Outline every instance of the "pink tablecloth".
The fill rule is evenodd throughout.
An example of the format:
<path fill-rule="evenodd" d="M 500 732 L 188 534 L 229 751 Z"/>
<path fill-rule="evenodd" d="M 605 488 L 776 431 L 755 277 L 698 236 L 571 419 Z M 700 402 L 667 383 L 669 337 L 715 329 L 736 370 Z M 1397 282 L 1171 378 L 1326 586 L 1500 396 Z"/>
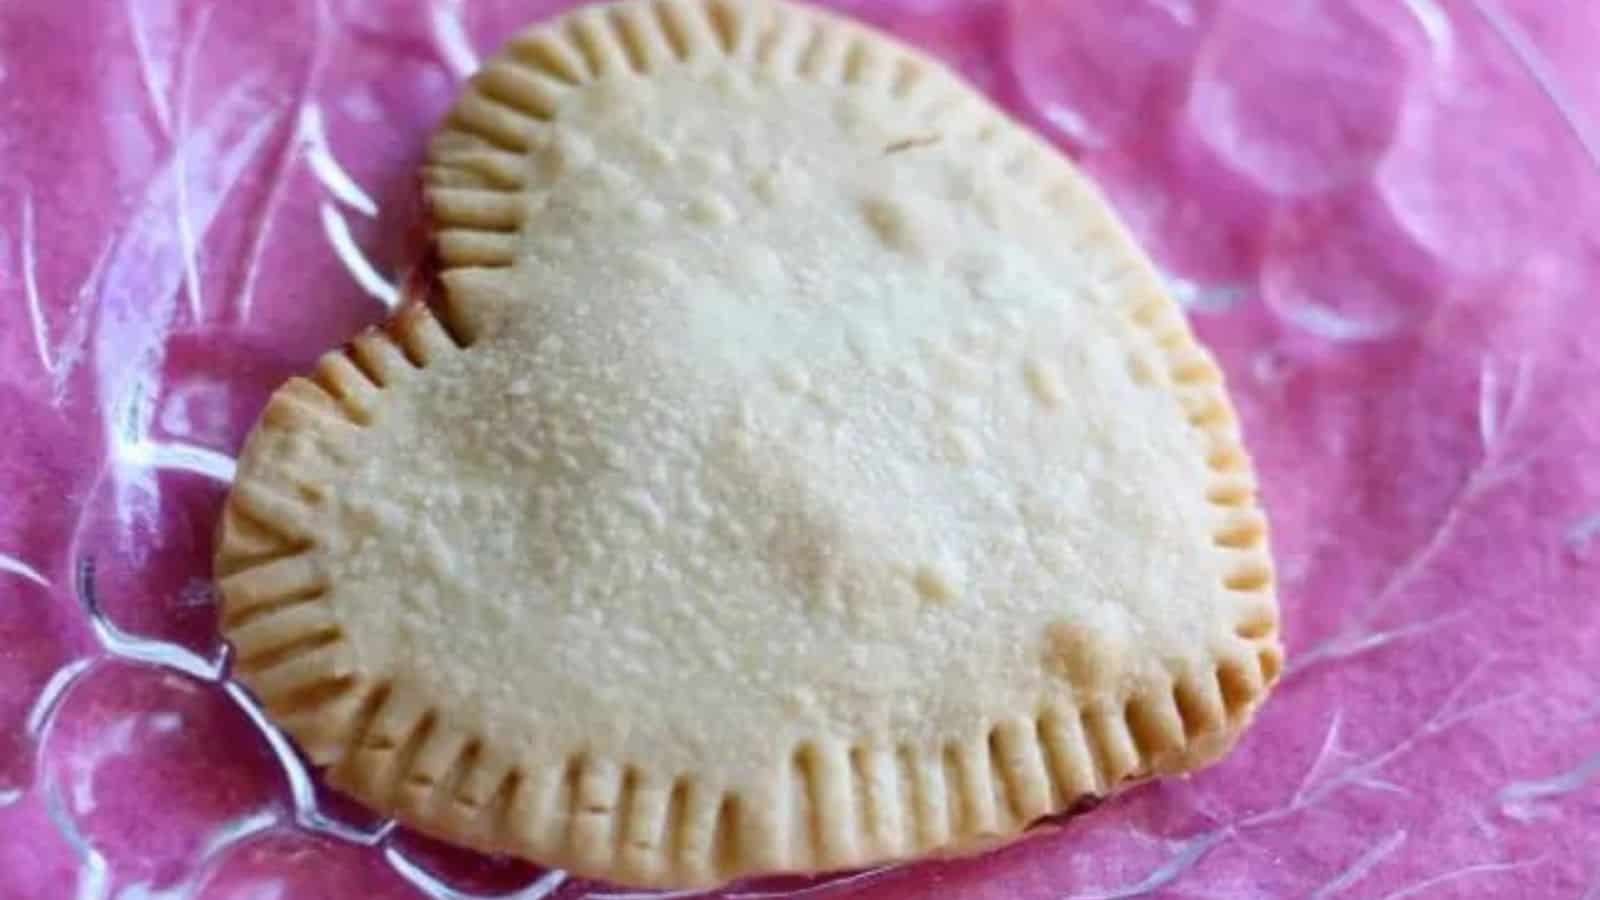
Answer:
<path fill-rule="evenodd" d="M 1228 369 L 1275 517 L 1292 666 L 1256 729 L 1226 763 L 1191 779 L 1141 788 L 1064 827 L 978 860 L 907 867 L 810 889 L 828 897 L 1600 897 L 1600 304 L 1600 6 L 1588 0 L 857 0 L 846 5 L 944 56 L 1083 162 L 1147 241 Z M 605 896 L 523 865 L 444 851 L 325 796 L 227 678 L 207 571 L 209 532 L 243 432 L 273 385 L 387 310 L 415 216 L 413 171 L 426 133 L 466 73 L 516 25 L 560 5 L 538 0 L 305 0 L 293 3 L 9 0 L 0 9 L 0 897 L 326 897 Z"/>

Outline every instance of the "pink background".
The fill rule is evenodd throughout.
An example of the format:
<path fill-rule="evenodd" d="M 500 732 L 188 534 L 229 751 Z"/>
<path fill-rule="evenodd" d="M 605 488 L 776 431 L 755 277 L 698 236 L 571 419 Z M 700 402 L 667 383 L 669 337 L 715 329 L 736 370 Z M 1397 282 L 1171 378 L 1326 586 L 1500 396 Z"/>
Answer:
<path fill-rule="evenodd" d="M 1164 267 L 1234 385 L 1276 528 L 1291 667 L 1256 728 L 1226 763 L 1190 779 L 1141 788 L 1055 830 L 975 861 L 918 865 L 790 892 L 860 898 L 1291 897 L 1600 897 L 1600 244 L 1600 5 L 1588 0 L 856 0 L 848 7 L 949 59 L 1098 178 Z M 445 851 L 325 796 L 225 676 L 208 573 L 209 535 L 240 439 L 273 385 L 384 312 L 416 220 L 414 172 L 424 137 L 476 60 L 518 25 L 563 4 L 530 0 L 305 0 L 295 3 L 8 0 L 0 11 L 0 896 L 22 898 L 607 896 L 519 864 Z"/>

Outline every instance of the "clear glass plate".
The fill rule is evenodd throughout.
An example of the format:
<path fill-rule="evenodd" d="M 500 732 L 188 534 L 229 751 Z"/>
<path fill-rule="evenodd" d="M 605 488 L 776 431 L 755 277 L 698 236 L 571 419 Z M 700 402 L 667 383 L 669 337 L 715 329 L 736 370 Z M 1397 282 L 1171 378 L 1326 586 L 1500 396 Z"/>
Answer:
<path fill-rule="evenodd" d="M 1599 6 L 1589 2 L 1486 0 L 859 0 L 840 4 L 943 56 L 1092 172 L 1145 240 L 1227 369 L 1273 516 L 1291 662 L 1282 685 L 1234 756 L 1196 777 L 1146 786 L 980 859 L 897 867 L 851 877 L 728 888 L 723 897 L 967 898 L 1600 895 L 1600 275 Z M 425 135 L 479 58 L 518 26 L 566 4 L 528 0 L 306 0 L 296 3 L 8 0 L 0 23 L 0 895 L 25 898 L 618 897 L 618 892 L 426 842 L 327 794 L 228 676 L 207 572 L 211 530 L 241 439 L 272 387 L 394 306 L 417 219 L 415 170 Z"/>

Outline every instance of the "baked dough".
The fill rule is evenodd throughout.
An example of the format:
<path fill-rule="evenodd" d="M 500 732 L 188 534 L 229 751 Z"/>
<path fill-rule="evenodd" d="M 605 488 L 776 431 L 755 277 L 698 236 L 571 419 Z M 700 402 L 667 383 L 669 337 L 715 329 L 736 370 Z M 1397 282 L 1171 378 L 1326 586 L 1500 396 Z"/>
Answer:
<path fill-rule="evenodd" d="M 732 0 L 653 0 L 587 8 L 519 35 L 472 80 L 431 145 L 424 177 L 444 289 L 440 312 L 414 306 L 279 390 L 248 441 L 223 519 L 216 566 L 239 674 L 336 787 L 441 838 L 617 882 L 693 887 L 758 873 L 827 870 L 990 845 L 1087 796 L 1214 761 L 1233 743 L 1282 667 L 1265 523 L 1220 372 L 1102 198 L 1067 161 L 927 58 L 863 27 L 800 6 Z"/>

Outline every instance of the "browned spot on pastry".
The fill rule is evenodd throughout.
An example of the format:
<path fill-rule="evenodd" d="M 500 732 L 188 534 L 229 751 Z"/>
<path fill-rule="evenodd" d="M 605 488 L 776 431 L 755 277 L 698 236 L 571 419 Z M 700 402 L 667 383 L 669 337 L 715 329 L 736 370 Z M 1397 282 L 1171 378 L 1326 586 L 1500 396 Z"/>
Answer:
<path fill-rule="evenodd" d="M 936 145 L 942 141 L 942 135 L 935 133 L 923 135 L 912 136 L 893 141 L 884 147 L 884 155 L 893 155 L 914 149 Z"/>
<path fill-rule="evenodd" d="M 919 256 L 925 253 L 926 247 L 913 211 L 897 199 L 879 195 L 870 197 L 864 200 L 861 207 L 864 220 L 886 247 L 911 256 Z"/>
<path fill-rule="evenodd" d="M 1118 642 L 1104 634 L 1099 634 L 1084 624 L 1057 620 L 1044 627 L 1042 660 L 1047 672 L 1083 690 L 1116 681 L 1121 676 L 1122 658 Z"/>
<path fill-rule="evenodd" d="M 1047 407 L 1058 408 L 1065 402 L 1066 392 L 1060 373 L 1055 366 L 1043 360 L 1034 358 L 1025 361 L 1023 368 L 1024 377 L 1031 392 L 1038 401 Z"/>
<path fill-rule="evenodd" d="M 688 213 L 690 219 L 701 226 L 718 227 L 730 224 L 737 218 L 737 211 L 727 199 L 716 193 L 704 192 L 694 197 L 689 204 Z"/>
<path fill-rule="evenodd" d="M 913 585 L 921 598 L 927 602 L 941 604 L 953 602 L 959 596 L 959 586 L 954 576 L 947 567 L 934 564 L 924 564 L 918 567 L 913 577 Z"/>

